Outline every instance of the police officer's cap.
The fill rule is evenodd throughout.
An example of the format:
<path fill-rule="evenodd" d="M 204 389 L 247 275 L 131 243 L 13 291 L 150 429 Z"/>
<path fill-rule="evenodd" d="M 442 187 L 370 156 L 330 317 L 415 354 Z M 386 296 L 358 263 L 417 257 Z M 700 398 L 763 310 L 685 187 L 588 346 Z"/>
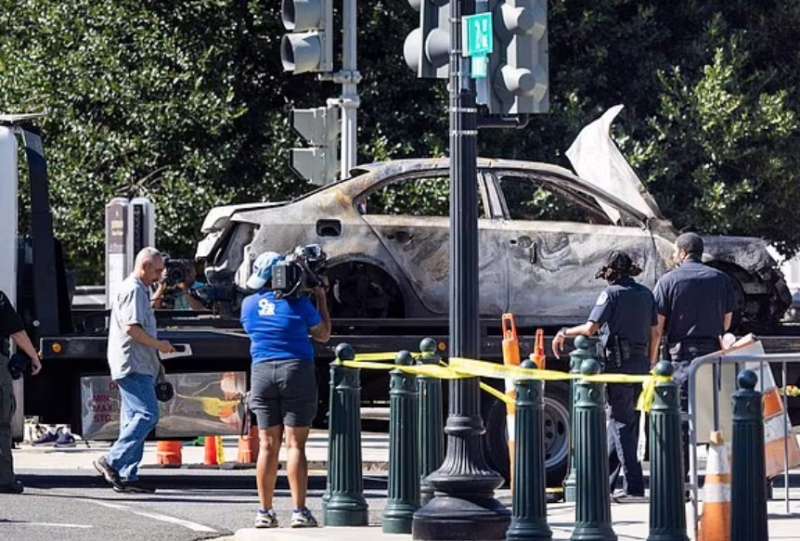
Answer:
<path fill-rule="evenodd" d="M 698 234 L 692 232 L 688 232 L 680 235 L 676 240 L 675 244 L 677 248 L 686 252 L 686 253 L 698 256 L 702 256 L 704 249 L 704 243 L 702 239 Z"/>

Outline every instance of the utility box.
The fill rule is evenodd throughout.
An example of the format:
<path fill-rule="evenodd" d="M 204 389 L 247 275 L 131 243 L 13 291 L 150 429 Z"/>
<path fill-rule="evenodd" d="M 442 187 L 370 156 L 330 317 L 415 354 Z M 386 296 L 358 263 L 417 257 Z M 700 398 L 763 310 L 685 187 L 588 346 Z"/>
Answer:
<path fill-rule="evenodd" d="M 105 212 L 105 276 L 106 308 L 110 308 L 121 282 L 132 272 L 136 255 L 143 248 L 155 245 L 155 208 L 151 201 L 146 198 L 139 197 L 129 200 L 125 198 L 114 198 L 106 205 Z"/>

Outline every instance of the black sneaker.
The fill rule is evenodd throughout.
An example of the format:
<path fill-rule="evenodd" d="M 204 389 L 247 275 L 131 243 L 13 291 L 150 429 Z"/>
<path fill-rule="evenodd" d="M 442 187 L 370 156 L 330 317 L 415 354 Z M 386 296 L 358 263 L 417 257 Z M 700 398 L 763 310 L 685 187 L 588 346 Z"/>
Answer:
<path fill-rule="evenodd" d="M 115 492 L 122 493 L 154 494 L 156 491 L 154 487 L 144 484 L 139 480 L 134 481 L 122 481 L 119 486 L 114 486 L 112 487 Z"/>
<path fill-rule="evenodd" d="M 24 490 L 24 485 L 19 480 L 15 480 L 14 482 L 8 485 L 0 485 L 0 494 L 21 494 Z"/>
<path fill-rule="evenodd" d="M 93 464 L 95 468 L 106 481 L 108 483 L 116 490 L 122 486 L 122 481 L 117 471 L 112 468 L 108 463 L 106 457 L 101 457 L 93 461 Z"/>

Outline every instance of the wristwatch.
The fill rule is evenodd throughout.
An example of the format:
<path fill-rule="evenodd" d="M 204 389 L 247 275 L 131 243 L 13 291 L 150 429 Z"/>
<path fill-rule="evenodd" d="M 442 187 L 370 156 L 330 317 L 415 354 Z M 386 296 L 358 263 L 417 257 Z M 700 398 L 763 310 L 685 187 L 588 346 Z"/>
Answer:
<path fill-rule="evenodd" d="M 566 339 L 567 335 L 567 331 L 568 329 L 567 327 L 563 327 L 557 331 L 556 336 L 561 335 L 565 337 Z"/>

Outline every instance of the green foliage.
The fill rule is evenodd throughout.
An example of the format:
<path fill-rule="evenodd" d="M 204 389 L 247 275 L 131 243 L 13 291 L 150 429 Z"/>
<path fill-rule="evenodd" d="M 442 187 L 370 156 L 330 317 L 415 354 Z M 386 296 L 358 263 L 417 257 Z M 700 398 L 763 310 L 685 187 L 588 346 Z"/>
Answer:
<path fill-rule="evenodd" d="M 0 111 L 48 110 L 43 127 L 52 180 L 52 201 L 57 232 L 83 281 L 99 281 L 102 266 L 103 208 L 112 196 L 150 196 L 158 206 L 159 246 L 175 255 L 192 255 L 203 217 L 213 205 L 260 200 L 282 200 L 310 189 L 287 166 L 288 149 L 299 142 L 288 124 L 290 107 L 317 107 L 338 94 L 337 85 L 282 74 L 278 49 L 282 31 L 278 1 L 176 0 L 172 2 L 92 2 L 88 0 L 0 0 Z M 800 41 L 800 4 L 792 0 L 709 2 L 661 2 L 654 0 L 550 1 L 551 114 L 536 116 L 527 129 L 482 131 L 480 154 L 568 164 L 562 155 L 581 127 L 618 102 L 626 105 L 616 139 L 669 218 L 679 227 L 694 227 L 704 232 L 764 236 L 789 254 L 800 247 L 800 230 L 792 220 L 800 189 L 797 179 L 800 58 L 793 45 Z M 363 75 L 359 121 L 359 162 L 446 153 L 448 141 L 445 82 L 415 79 L 401 58 L 404 37 L 418 22 L 406 1 L 359 2 L 359 68 Z"/>

